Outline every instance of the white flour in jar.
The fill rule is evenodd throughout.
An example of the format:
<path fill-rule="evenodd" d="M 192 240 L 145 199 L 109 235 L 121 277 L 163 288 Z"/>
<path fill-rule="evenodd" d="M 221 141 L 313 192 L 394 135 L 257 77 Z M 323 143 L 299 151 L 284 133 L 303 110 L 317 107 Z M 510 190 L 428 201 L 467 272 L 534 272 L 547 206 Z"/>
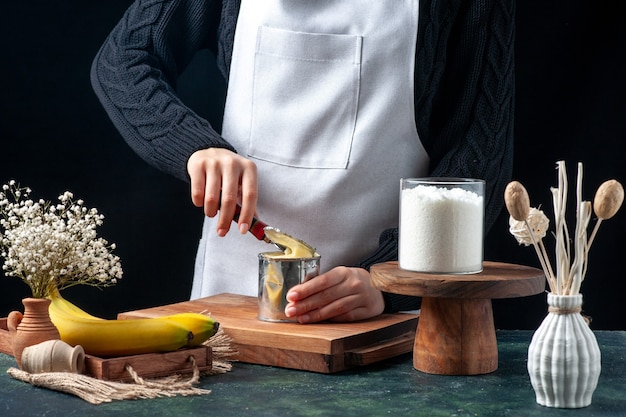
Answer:
<path fill-rule="evenodd" d="M 482 271 L 483 249 L 483 220 L 484 214 L 483 197 L 473 192 L 458 188 L 448 189 L 434 186 L 418 185 L 418 186 L 401 190 L 399 242 L 399 267 L 406 270 L 436 273 L 473 273 Z"/>

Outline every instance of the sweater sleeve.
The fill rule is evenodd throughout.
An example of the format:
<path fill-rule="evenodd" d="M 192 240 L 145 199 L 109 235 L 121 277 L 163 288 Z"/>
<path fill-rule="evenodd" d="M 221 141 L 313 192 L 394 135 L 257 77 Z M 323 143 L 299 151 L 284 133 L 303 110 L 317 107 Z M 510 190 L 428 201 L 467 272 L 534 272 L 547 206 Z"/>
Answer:
<path fill-rule="evenodd" d="M 503 191 L 512 176 L 514 99 L 514 14 L 515 2 L 511 0 L 483 0 L 463 1 L 447 2 L 448 7 L 442 11 L 441 2 L 432 1 L 433 7 L 429 10 L 424 10 L 421 34 L 425 39 L 417 54 L 416 79 L 416 107 L 418 132 L 431 158 L 430 176 L 464 177 L 484 179 L 486 184 L 485 222 L 486 232 L 493 225 L 503 206 Z M 438 23 L 442 26 L 438 31 L 435 27 Z M 446 46 L 435 49 L 434 45 Z"/>
<path fill-rule="evenodd" d="M 485 217 L 485 233 L 494 224 L 503 206 L 503 191 L 512 175 L 514 94 L 514 0 L 431 1 L 420 2 L 420 16 L 415 76 L 417 130 L 431 160 L 430 176 L 478 178 L 486 180 Z M 379 249 L 357 265 L 367 269 L 373 264 L 398 259 L 398 229 L 385 230 L 381 235 Z M 384 294 L 387 312 L 415 309 L 421 304 L 419 298 L 393 294 Z"/>
<path fill-rule="evenodd" d="M 188 180 L 186 166 L 189 156 L 197 150 L 210 147 L 232 148 L 213 128 L 210 124 L 181 102 L 175 92 L 176 80 L 199 49 L 208 48 L 218 53 L 217 36 L 221 12 L 221 1 L 147 0 L 136 0 L 107 38 L 94 59 L 91 70 L 91 80 L 94 91 L 117 129 L 133 150 L 149 164 L 182 180 Z"/>

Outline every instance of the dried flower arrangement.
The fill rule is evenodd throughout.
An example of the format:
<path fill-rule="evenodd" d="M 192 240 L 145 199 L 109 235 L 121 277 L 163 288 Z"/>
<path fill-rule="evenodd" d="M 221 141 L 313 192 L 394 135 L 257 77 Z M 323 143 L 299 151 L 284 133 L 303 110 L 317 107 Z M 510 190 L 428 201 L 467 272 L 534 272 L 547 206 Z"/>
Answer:
<path fill-rule="evenodd" d="M 7 276 L 19 277 L 30 287 L 34 298 L 45 298 L 56 288 L 60 290 L 79 284 L 100 287 L 113 286 L 123 275 L 119 257 L 112 253 L 116 244 L 109 244 L 105 239 L 97 237 L 96 228 L 102 224 L 104 217 L 95 208 L 87 209 L 82 200 L 74 200 L 72 192 L 67 191 L 58 197 L 59 203 L 53 204 L 49 201 L 30 199 L 31 190 L 26 187 L 21 187 L 13 180 L 3 186 L 0 192 L 0 254 L 4 259 L 3 270 Z"/>
<path fill-rule="evenodd" d="M 558 187 L 551 187 L 555 220 L 555 235 L 556 273 L 553 268 L 542 240 L 549 226 L 549 221 L 543 211 L 531 207 L 528 193 L 524 186 L 517 181 L 510 182 L 505 191 L 505 203 L 510 216 L 510 231 L 520 244 L 533 244 L 552 293 L 558 295 L 577 295 L 587 272 L 588 253 L 602 221 L 612 218 L 621 207 L 624 197 L 624 191 L 622 185 L 614 179 L 606 181 L 596 191 L 593 203 L 582 199 L 582 179 L 583 165 L 579 162 L 576 189 L 576 225 L 571 240 L 566 220 L 566 206 L 568 185 L 565 161 L 558 161 L 557 165 L 558 175 Z M 592 207 L 597 219 L 591 234 L 587 235 L 588 228 L 592 214 Z"/>

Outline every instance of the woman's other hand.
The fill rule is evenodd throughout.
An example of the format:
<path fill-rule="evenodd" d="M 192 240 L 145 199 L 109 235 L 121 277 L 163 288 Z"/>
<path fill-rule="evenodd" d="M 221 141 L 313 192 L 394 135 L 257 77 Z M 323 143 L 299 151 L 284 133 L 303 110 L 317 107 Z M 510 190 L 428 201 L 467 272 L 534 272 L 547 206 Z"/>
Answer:
<path fill-rule="evenodd" d="M 361 268 L 350 268 L 341 266 L 333 269 L 291 289 L 287 295 L 288 304 L 285 310 L 287 317 L 295 318 L 301 323 L 312 323 L 327 320 L 339 322 L 347 322 L 367 319 L 381 314 L 384 309 L 384 301 L 381 291 L 373 287 L 370 280 L 369 272 Z"/>

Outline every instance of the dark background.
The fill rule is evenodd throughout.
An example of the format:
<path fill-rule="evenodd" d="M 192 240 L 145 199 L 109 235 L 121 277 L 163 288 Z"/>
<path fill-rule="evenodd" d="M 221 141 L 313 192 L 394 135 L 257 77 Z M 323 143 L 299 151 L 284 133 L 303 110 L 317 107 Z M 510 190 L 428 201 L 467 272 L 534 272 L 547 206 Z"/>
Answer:
<path fill-rule="evenodd" d="M 203 216 L 190 202 L 187 185 L 148 166 L 131 151 L 111 124 L 92 91 L 89 80 L 90 63 L 104 39 L 132 0 L 78 0 L 34 1 L 3 1 L 0 6 L 0 141 L 0 184 L 12 178 L 33 189 L 33 197 L 55 200 L 62 191 L 69 190 L 106 216 L 99 235 L 117 244 L 125 274 L 117 285 L 101 291 L 87 286 L 66 290 L 65 296 L 95 314 L 112 319 L 118 312 L 187 300 L 190 291 L 194 259 Z M 599 184 L 610 177 L 626 182 L 626 163 L 620 142 L 626 132 L 625 114 L 626 28 L 624 24 L 625 4 L 609 1 L 562 1 L 524 0 L 517 5 L 515 164 L 514 177 L 526 185 L 533 206 L 542 206 L 552 220 L 550 187 L 556 185 L 555 162 L 566 160 L 573 185 L 577 161 L 585 165 L 584 189 L 585 199 L 591 200 Z M 620 211 L 615 218 L 603 223 L 590 254 L 587 278 L 583 283 L 584 313 L 592 317 L 593 329 L 626 329 L 626 316 L 622 309 L 626 279 L 621 261 L 625 246 L 626 212 Z M 217 94 L 223 101 L 224 87 L 210 67 L 213 58 L 204 53 L 189 67 L 180 86 L 181 95 L 200 113 L 219 124 L 219 103 L 210 103 L 209 96 Z M 497 328 L 535 329 L 546 314 L 545 295 L 509 300 L 493 300 Z M 508 215 L 504 213 L 486 238 L 485 259 L 539 266 L 533 248 L 519 246 L 508 232 Z M 22 310 L 21 299 L 29 295 L 29 288 L 17 278 L 0 276 L 0 318 L 15 309 Z"/>

